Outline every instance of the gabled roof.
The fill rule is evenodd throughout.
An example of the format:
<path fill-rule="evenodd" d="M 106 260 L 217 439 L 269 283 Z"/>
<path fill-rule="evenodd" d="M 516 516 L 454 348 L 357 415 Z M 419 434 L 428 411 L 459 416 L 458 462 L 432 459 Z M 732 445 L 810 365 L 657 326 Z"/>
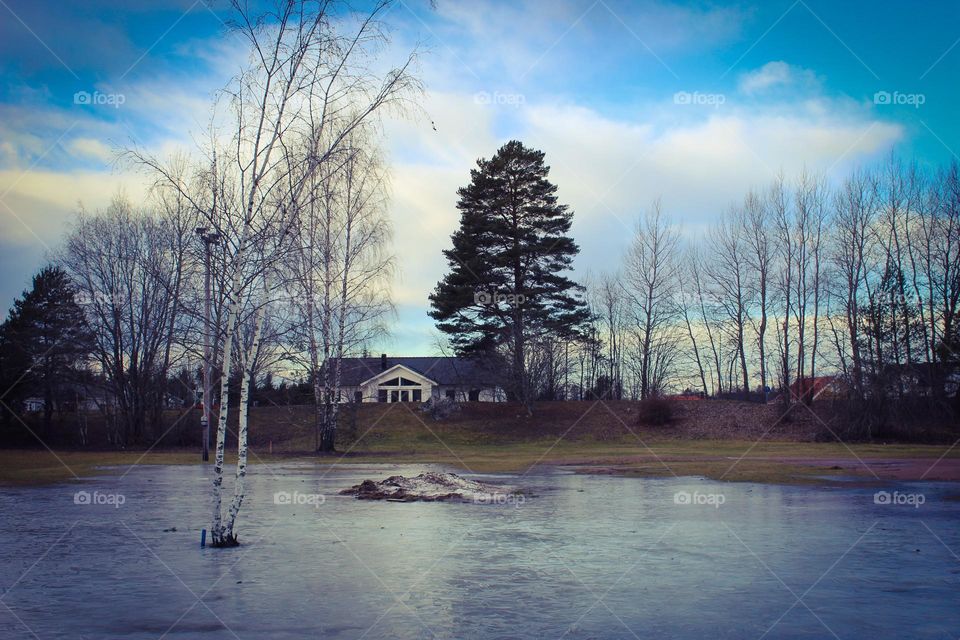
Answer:
<path fill-rule="evenodd" d="M 358 386 L 373 377 L 385 371 L 400 365 L 441 385 L 476 386 L 496 386 L 498 378 L 495 371 L 482 360 L 474 358 L 444 357 L 430 356 L 401 357 L 387 356 L 385 366 L 380 357 L 357 357 L 343 358 L 341 365 L 341 386 Z"/>
<path fill-rule="evenodd" d="M 399 375 L 402 370 L 409 371 L 422 377 L 434 384 L 438 384 L 438 382 L 421 373 L 410 368 L 400 363 L 399 363 L 383 371 L 379 371 L 370 376 L 371 377 L 361 382 L 360 384 L 366 384 L 378 377 L 383 376 L 392 372 L 396 372 L 395 375 Z"/>

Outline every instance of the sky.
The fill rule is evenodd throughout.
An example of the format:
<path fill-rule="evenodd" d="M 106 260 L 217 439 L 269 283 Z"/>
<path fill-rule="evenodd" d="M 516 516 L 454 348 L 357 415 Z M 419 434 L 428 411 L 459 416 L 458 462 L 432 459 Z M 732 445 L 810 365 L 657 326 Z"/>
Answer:
<path fill-rule="evenodd" d="M 575 212 L 571 233 L 582 251 L 575 261 L 577 279 L 616 270 L 638 217 L 659 197 L 665 213 L 689 235 L 707 235 L 715 218 L 752 187 L 763 187 L 781 170 L 788 178 L 806 167 L 835 181 L 855 167 L 879 162 L 892 151 L 930 167 L 960 159 L 960 122 L 955 116 L 960 99 L 960 3 L 953 1 L 770 0 L 759 2 L 486 1 L 402 0 L 385 15 L 392 41 L 383 55 L 398 62 L 416 48 L 419 73 L 426 87 L 421 111 L 384 123 L 385 146 L 392 175 L 390 214 L 395 229 L 394 248 L 400 270 L 393 289 L 397 312 L 391 335 L 373 348 L 404 356 L 435 353 L 438 335 L 429 316 L 427 297 L 446 269 L 442 253 L 458 223 L 456 189 L 469 181 L 469 170 L 512 138 L 544 151 L 561 199 Z M 196 137 L 210 119 L 212 101 L 246 60 L 241 43 L 225 33 L 226 2 L 199 0 L 64 1 L 0 0 L 0 306 L 7 309 L 57 248 L 80 207 L 101 209 L 120 191 L 135 200 L 146 193 L 146 177 L 115 161 L 119 151 L 135 145 L 161 156 L 196 149 Z"/>

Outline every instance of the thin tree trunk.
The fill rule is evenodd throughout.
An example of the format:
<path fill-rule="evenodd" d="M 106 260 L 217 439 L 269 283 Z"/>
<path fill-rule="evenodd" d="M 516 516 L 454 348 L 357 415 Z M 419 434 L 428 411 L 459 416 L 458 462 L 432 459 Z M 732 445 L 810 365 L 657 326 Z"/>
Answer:
<path fill-rule="evenodd" d="M 254 332 L 251 346 L 244 361 L 240 392 L 240 405 L 238 409 L 238 458 L 236 474 L 234 495 L 230 508 L 223 538 L 230 544 L 235 544 L 237 540 L 234 531 L 234 525 L 244 498 L 244 479 L 246 474 L 248 451 L 248 415 L 249 393 L 252 370 L 258 356 L 266 302 L 266 298 L 256 313 L 254 323 Z"/>
<path fill-rule="evenodd" d="M 213 521 L 211 533 L 212 546 L 224 546 L 229 543 L 225 540 L 222 519 L 222 489 L 225 443 L 229 406 L 229 378 L 232 366 L 232 356 L 234 335 L 239 314 L 240 302 L 241 271 L 239 267 L 244 248 L 241 240 L 235 263 L 236 269 L 231 280 L 230 299 L 228 303 L 227 324 L 224 336 L 223 361 L 221 375 L 220 400 L 215 455 L 213 487 Z"/>

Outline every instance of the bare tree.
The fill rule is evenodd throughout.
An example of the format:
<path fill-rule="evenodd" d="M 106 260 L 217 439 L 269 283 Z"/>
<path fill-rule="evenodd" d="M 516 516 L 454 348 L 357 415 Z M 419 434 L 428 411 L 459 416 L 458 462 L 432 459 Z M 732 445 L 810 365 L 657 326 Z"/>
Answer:
<path fill-rule="evenodd" d="M 593 289 L 592 305 L 596 310 L 602 326 L 601 333 L 606 341 L 607 376 L 610 383 L 610 399 L 621 399 L 623 394 L 623 346 L 626 327 L 624 292 L 620 274 L 603 274 Z"/>
<path fill-rule="evenodd" d="M 679 233 L 662 215 L 660 203 L 658 199 L 639 221 L 625 258 L 624 273 L 625 289 L 634 319 L 640 398 L 646 398 L 663 392 L 662 384 L 673 361 L 673 349 L 677 346 L 675 336 L 670 334 L 670 325 L 676 316 L 675 299 Z"/>
<path fill-rule="evenodd" d="M 810 400 L 804 380 L 807 376 L 807 357 L 811 366 L 809 377 L 813 379 L 816 358 L 821 280 L 819 259 L 821 254 L 823 227 L 825 222 L 827 193 L 823 179 L 804 170 L 798 178 L 794 195 L 794 212 L 792 232 L 793 256 L 794 319 L 796 326 L 796 375 L 801 399 Z M 808 330 L 814 334 L 808 342 Z"/>
<path fill-rule="evenodd" d="M 341 161 L 319 176 L 296 209 L 296 243 L 289 262 L 292 278 L 289 285 L 300 320 L 298 331 L 306 348 L 305 363 L 312 379 L 316 406 L 317 451 L 334 451 L 339 403 L 348 399 L 340 398 L 341 360 L 345 355 L 358 352 L 384 331 L 383 320 L 392 309 L 388 289 L 393 270 L 393 258 L 387 251 L 391 230 L 385 211 L 386 177 L 378 159 L 379 152 L 371 139 L 355 134 Z"/>
<path fill-rule="evenodd" d="M 774 226 L 776 240 L 778 245 L 780 258 L 777 265 L 776 286 L 779 299 L 778 311 L 781 320 L 777 327 L 777 347 L 780 361 L 779 374 L 782 401 L 786 407 L 791 403 L 789 388 L 791 379 L 790 317 L 794 307 L 793 297 L 794 283 L 794 274 L 793 267 L 797 251 L 793 232 L 792 213 L 789 194 L 783 176 L 779 175 L 772 184 L 767 195 Z"/>
<path fill-rule="evenodd" d="M 960 309 L 960 165 L 956 161 L 938 173 L 931 193 L 933 222 L 931 232 L 935 237 L 927 257 L 931 281 L 929 301 L 931 322 L 939 328 L 939 338 L 936 330 L 932 330 L 932 340 L 935 345 L 938 368 L 937 391 L 942 398 L 945 394 L 945 366 L 960 359 L 960 332 L 958 328 L 958 313 Z"/>
<path fill-rule="evenodd" d="M 65 241 L 60 260 L 76 283 L 85 305 L 86 315 L 96 338 L 95 358 L 117 406 L 120 422 L 116 440 L 118 445 L 126 446 L 141 440 L 148 424 L 158 433 L 169 371 L 182 352 L 175 349 L 182 286 L 189 268 L 186 247 L 188 227 L 179 202 L 167 201 L 157 210 L 135 208 L 128 200 L 118 196 L 105 211 L 91 213 L 83 211 Z"/>
<path fill-rule="evenodd" d="M 717 319 L 708 299 L 708 288 L 705 280 L 706 264 L 705 251 L 700 247 L 693 245 L 689 254 L 690 274 L 690 280 L 693 290 L 696 309 L 699 313 L 699 320 L 706 335 L 710 350 L 712 365 L 710 378 L 714 378 L 713 387 L 714 393 L 722 393 L 724 389 L 722 367 L 723 355 L 723 348 L 720 339 L 720 323 Z"/>
<path fill-rule="evenodd" d="M 701 350 L 699 346 L 697 336 L 701 327 L 696 323 L 695 315 L 698 309 L 703 309 L 703 297 L 697 295 L 700 290 L 698 286 L 691 286 L 691 282 L 697 283 L 698 279 L 693 252 L 688 246 L 677 274 L 678 290 L 678 308 L 684 324 L 691 347 L 692 359 L 696 367 L 701 387 L 704 395 L 710 395 L 710 389 L 708 385 L 705 364 L 705 356 L 701 356 Z M 711 336 L 709 327 L 705 321 L 702 326 L 708 332 L 708 340 Z"/>
<path fill-rule="evenodd" d="M 851 354 L 851 370 L 848 377 L 852 382 L 853 389 L 859 398 L 864 398 L 863 358 L 861 352 L 861 326 L 860 309 L 863 292 L 869 278 L 871 247 L 876 216 L 874 178 L 868 171 L 857 170 L 844 181 L 834 197 L 835 232 L 832 261 L 837 272 L 836 284 L 848 335 L 847 344 Z"/>
<path fill-rule="evenodd" d="M 761 392 L 766 403 L 769 378 L 766 345 L 771 300 L 772 270 L 774 259 L 773 233 L 769 202 L 756 192 L 752 191 L 747 194 L 744 203 L 744 217 L 746 242 L 748 246 L 746 259 L 751 269 L 749 297 L 757 307 L 759 320 L 754 324 L 758 357 Z"/>
<path fill-rule="evenodd" d="M 739 364 L 743 391 L 747 394 L 750 389 L 746 350 L 746 329 L 750 320 L 749 308 L 751 303 L 749 297 L 751 290 L 748 283 L 748 254 L 747 221 L 743 212 L 732 208 L 721 219 L 711 232 L 714 241 L 712 258 L 708 265 L 707 272 L 715 305 L 722 310 L 727 322 L 727 331 Z"/>

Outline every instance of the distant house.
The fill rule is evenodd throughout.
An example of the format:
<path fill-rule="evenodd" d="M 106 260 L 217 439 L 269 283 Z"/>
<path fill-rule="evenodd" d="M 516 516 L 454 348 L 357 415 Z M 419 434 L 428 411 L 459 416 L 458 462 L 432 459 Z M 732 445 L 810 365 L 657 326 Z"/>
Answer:
<path fill-rule="evenodd" d="M 833 397 L 839 395 L 843 392 L 843 380 L 837 376 L 819 376 L 817 377 L 809 377 L 796 380 L 789 386 L 791 398 L 795 400 L 814 400 L 821 398 Z"/>
<path fill-rule="evenodd" d="M 678 394 L 666 395 L 665 398 L 669 400 L 686 401 L 698 401 L 706 399 L 706 395 L 701 391 L 694 391 L 690 389 L 686 389 Z"/>
<path fill-rule="evenodd" d="M 45 404 L 43 397 L 33 396 L 26 398 L 23 402 L 23 407 L 25 412 L 31 413 L 43 411 Z"/>
<path fill-rule="evenodd" d="M 56 387 L 53 392 L 53 402 L 54 410 L 60 412 L 87 412 L 104 411 L 117 408 L 118 404 L 116 395 L 98 385 L 85 385 L 77 383 L 64 383 Z M 23 401 L 23 408 L 25 412 L 31 413 L 44 411 L 46 402 L 42 396 L 30 396 Z M 164 398 L 164 409 L 175 409 L 189 406 L 189 402 L 171 394 L 166 394 Z"/>
<path fill-rule="evenodd" d="M 378 357 L 341 358 L 340 390 L 339 397 L 340 402 L 425 402 L 432 398 L 445 398 L 461 401 L 497 402 L 505 400 L 505 395 L 498 385 L 496 372 L 481 360 L 455 357 L 391 357 L 384 354 Z"/>
<path fill-rule="evenodd" d="M 53 407 L 55 411 L 64 412 L 84 411 L 89 412 L 115 407 L 117 403 L 114 395 L 96 385 L 86 385 L 78 383 L 60 383 L 52 390 Z M 31 413 L 45 411 L 46 401 L 44 397 L 38 395 L 26 398 L 23 402 L 23 408 L 25 412 Z"/>

